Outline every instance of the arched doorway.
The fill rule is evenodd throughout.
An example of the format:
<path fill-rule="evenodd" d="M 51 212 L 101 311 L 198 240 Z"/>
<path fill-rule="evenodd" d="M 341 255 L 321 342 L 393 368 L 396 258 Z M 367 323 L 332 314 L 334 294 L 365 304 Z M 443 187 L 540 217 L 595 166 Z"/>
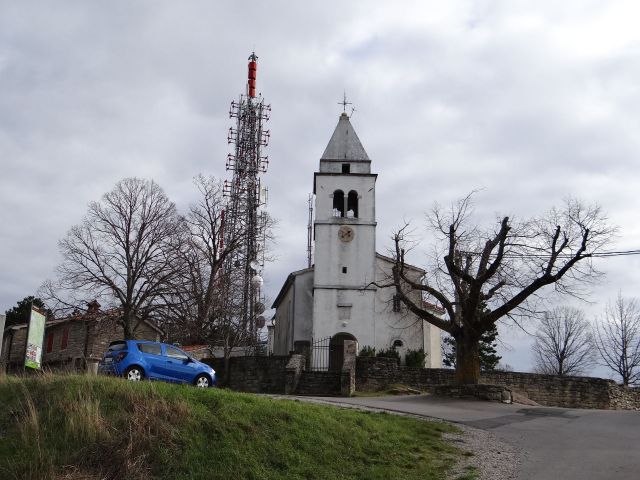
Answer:
<path fill-rule="evenodd" d="M 331 338 L 329 345 L 329 371 L 341 371 L 344 360 L 344 344 L 345 340 L 357 341 L 357 339 L 351 334 L 343 332 L 335 335 Z"/>

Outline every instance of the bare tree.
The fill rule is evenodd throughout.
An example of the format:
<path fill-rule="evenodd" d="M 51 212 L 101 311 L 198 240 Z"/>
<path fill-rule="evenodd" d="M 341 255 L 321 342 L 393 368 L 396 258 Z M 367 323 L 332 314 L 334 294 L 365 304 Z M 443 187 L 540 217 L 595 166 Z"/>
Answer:
<path fill-rule="evenodd" d="M 185 221 L 188 231 L 187 248 L 182 250 L 183 260 L 187 267 L 179 278 L 171 299 L 167 304 L 171 306 L 165 319 L 165 324 L 172 332 L 172 338 L 185 342 L 196 341 L 223 347 L 225 359 L 228 360 L 233 348 L 251 343 L 250 332 L 239 320 L 240 314 L 233 308 L 239 303 L 231 301 L 227 296 L 242 293 L 234 291 L 229 286 L 232 265 L 228 261 L 246 238 L 246 232 L 239 228 L 232 232 L 225 218 L 227 203 L 224 198 L 222 185 L 216 178 L 199 175 L 193 180 L 200 195 L 198 201 L 191 205 Z M 262 214 L 259 228 L 266 238 L 270 238 L 270 230 L 273 223 L 268 216 Z"/>
<path fill-rule="evenodd" d="M 170 305 L 165 320 L 165 325 L 174 331 L 172 338 L 187 342 L 194 341 L 211 341 L 214 320 L 221 315 L 222 301 L 220 294 L 224 281 L 222 269 L 226 258 L 239 246 L 241 238 L 227 235 L 225 240 L 225 205 L 221 183 L 213 177 L 198 176 L 193 179 L 200 195 L 198 201 L 190 206 L 189 211 L 184 220 L 187 228 L 186 248 L 180 251 L 186 266 L 176 283 L 176 288 L 170 292 L 172 299 L 166 303 Z"/>
<path fill-rule="evenodd" d="M 508 317 L 518 321 L 531 313 L 539 291 L 544 287 L 553 285 L 556 292 L 578 296 L 585 291 L 585 286 L 599 275 L 591 260 L 593 255 L 609 242 L 614 232 L 598 207 L 586 207 L 574 200 L 569 200 L 562 209 L 553 209 L 545 216 L 517 223 L 508 217 L 499 218 L 495 229 L 484 230 L 471 222 L 471 194 L 451 207 L 447 213 L 437 205 L 429 217 L 431 227 L 443 248 L 433 259 L 434 263 L 422 281 L 412 281 L 405 263 L 405 251 L 411 247 L 406 226 L 394 235 L 395 257 L 393 280 L 397 295 L 414 314 L 450 334 L 456 340 L 456 383 L 478 383 L 480 372 L 478 344 L 482 334 L 492 329 L 498 320 Z M 412 291 L 422 292 L 422 298 L 440 305 L 446 312 L 444 318 L 435 315 L 414 299 Z"/>
<path fill-rule="evenodd" d="M 184 223 L 177 214 L 175 206 L 155 182 L 136 178 L 127 178 L 118 182 L 112 191 L 105 194 L 99 202 L 90 202 L 86 216 L 81 223 L 71 228 L 64 239 L 58 243 L 64 261 L 57 267 L 57 280 L 46 285 L 49 296 L 68 307 L 75 307 L 88 298 L 98 298 L 120 308 L 122 312 L 121 321 L 125 338 L 133 338 L 134 329 L 137 321 L 166 306 L 164 300 L 175 287 L 174 282 L 183 270 Z"/>
<path fill-rule="evenodd" d="M 590 326 L 582 310 L 570 307 L 563 306 L 556 308 L 549 312 L 545 312 L 541 319 L 533 347 L 536 365 L 536 372 L 553 375 L 580 375 L 593 365 L 594 344 Z"/>
<path fill-rule="evenodd" d="M 603 364 L 621 376 L 623 386 L 636 385 L 640 383 L 640 306 L 636 298 L 626 299 L 619 293 L 615 301 L 606 305 L 604 317 L 597 325 L 595 338 L 595 342 L 598 352 Z"/>

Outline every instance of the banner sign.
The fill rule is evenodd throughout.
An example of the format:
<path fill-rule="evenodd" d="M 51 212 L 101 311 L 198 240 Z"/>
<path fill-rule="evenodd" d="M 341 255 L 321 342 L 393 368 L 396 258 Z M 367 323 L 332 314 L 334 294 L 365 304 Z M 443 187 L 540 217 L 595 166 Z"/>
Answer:
<path fill-rule="evenodd" d="M 37 369 L 41 368 L 42 348 L 44 339 L 45 323 L 46 318 L 44 314 L 37 309 L 32 307 L 28 328 L 28 332 L 25 359 L 25 367 Z"/>
<path fill-rule="evenodd" d="M 0 360 L 2 357 L 2 351 L 4 340 L 3 335 L 5 323 L 6 318 L 5 315 L 0 315 Z"/>

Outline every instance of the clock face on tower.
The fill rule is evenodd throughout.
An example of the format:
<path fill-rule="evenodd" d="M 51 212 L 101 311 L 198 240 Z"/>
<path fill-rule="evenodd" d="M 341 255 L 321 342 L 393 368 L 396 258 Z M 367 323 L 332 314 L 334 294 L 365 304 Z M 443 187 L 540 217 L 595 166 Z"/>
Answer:
<path fill-rule="evenodd" d="M 341 226 L 338 232 L 338 237 L 341 241 L 346 242 L 350 242 L 354 237 L 355 233 L 353 229 L 347 226 Z"/>

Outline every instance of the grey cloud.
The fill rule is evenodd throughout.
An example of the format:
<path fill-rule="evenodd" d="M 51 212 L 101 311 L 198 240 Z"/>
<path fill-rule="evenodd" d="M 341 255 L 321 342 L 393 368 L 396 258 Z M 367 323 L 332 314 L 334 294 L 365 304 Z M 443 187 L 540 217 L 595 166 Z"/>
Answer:
<path fill-rule="evenodd" d="M 490 222 L 498 212 L 527 216 L 541 213 L 570 195 L 601 203 L 623 228 L 619 244 L 638 249 L 640 231 L 636 227 L 639 143 L 637 139 L 640 64 L 635 55 L 640 36 L 636 33 L 620 46 L 597 56 L 559 43 L 558 36 L 576 26 L 596 24 L 609 13 L 622 11 L 617 2 L 544 2 L 531 6 L 516 2 L 450 2 L 437 8 L 418 2 L 397 6 L 382 2 L 107 2 L 3 2 L 0 6 L 0 260 L 0 310 L 8 308 L 50 276 L 57 260 L 56 241 L 83 216 L 88 202 L 97 199 L 121 178 L 134 175 L 154 178 L 182 209 L 195 199 L 191 179 L 199 172 L 225 178 L 229 102 L 244 90 L 247 56 L 254 47 L 259 57 L 258 88 L 272 105 L 270 167 L 264 179 L 270 190 L 270 212 L 280 220 L 274 252 L 279 260 L 265 271 L 267 293 L 273 298 L 289 272 L 305 266 L 307 199 L 319 158 L 337 122 L 343 88 L 356 107 L 353 123 L 379 175 L 377 187 L 378 251 L 384 251 L 393 228 L 406 218 L 421 226 L 424 213 L 435 200 L 445 204 L 481 187 L 477 200 L 479 218 Z M 635 257 L 628 262 L 603 261 L 609 280 L 593 294 L 599 303 L 623 286 L 632 292 L 640 282 Z"/>

